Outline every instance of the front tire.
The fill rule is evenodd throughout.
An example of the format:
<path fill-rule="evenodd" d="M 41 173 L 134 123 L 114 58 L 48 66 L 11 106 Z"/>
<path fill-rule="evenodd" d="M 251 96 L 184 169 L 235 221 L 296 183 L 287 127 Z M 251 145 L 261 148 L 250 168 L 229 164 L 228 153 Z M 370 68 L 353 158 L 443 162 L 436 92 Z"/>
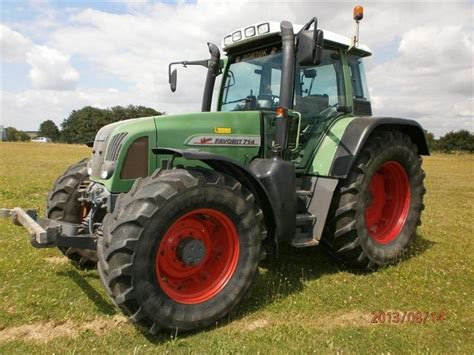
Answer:
<path fill-rule="evenodd" d="M 135 323 L 153 333 L 160 329 L 192 330 L 213 324 L 229 313 L 241 301 L 256 273 L 262 250 L 262 240 L 265 236 L 262 211 L 258 207 L 252 194 L 232 177 L 205 169 L 177 169 L 159 172 L 149 177 L 137 180 L 129 193 L 120 196 L 114 211 L 103 219 L 104 235 L 98 242 L 99 271 L 102 281 L 115 304 Z"/>
<path fill-rule="evenodd" d="M 87 172 L 87 164 L 90 159 L 83 159 L 69 167 L 55 182 L 47 197 L 47 202 L 46 217 L 50 219 L 79 224 L 85 216 L 85 211 L 78 200 L 79 196 L 78 190 L 81 184 L 88 180 L 89 176 Z M 60 251 L 78 266 L 81 268 L 95 268 L 97 261 L 97 256 L 95 251 L 68 247 L 59 247 Z"/>
<path fill-rule="evenodd" d="M 335 259 L 351 266 L 368 269 L 393 263 L 397 261 L 414 237 L 417 225 L 421 224 L 420 220 L 421 212 L 424 208 L 423 197 L 425 190 L 423 183 L 425 175 L 421 167 L 421 158 L 417 153 L 417 148 L 408 136 L 398 131 L 379 131 L 370 136 L 346 179 L 341 182 L 335 194 L 329 214 L 326 232 L 322 240 L 323 247 Z"/>

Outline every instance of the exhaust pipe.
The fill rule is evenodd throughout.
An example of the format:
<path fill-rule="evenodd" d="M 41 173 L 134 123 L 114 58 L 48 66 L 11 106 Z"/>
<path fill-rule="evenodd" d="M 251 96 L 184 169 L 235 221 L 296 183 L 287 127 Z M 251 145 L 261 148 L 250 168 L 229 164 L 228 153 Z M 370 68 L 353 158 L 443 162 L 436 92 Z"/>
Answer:
<path fill-rule="evenodd" d="M 282 21 L 280 25 L 282 41 L 282 64 L 280 90 L 280 105 L 283 110 L 278 110 L 275 124 L 276 128 L 274 145 L 272 149 L 273 156 L 280 157 L 285 153 L 288 135 L 289 123 L 287 111 L 293 107 L 294 79 L 295 55 L 293 25 L 288 21 Z"/>
<path fill-rule="evenodd" d="M 207 112 L 211 111 L 212 97 L 216 78 L 219 74 L 220 53 L 219 49 L 214 43 L 207 43 L 211 57 L 208 63 L 208 71 L 204 88 L 201 112 Z"/>

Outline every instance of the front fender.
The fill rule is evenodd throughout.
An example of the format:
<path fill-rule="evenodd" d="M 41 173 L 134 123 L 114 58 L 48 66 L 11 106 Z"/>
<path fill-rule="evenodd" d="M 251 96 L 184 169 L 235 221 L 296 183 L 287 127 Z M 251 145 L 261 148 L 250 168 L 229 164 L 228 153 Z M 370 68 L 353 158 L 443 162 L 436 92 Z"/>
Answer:
<path fill-rule="evenodd" d="M 152 153 L 171 155 L 189 160 L 198 160 L 203 162 L 210 166 L 214 170 L 225 173 L 235 178 L 243 185 L 252 192 L 263 211 L 267 230 L 274 238 L 278 233 L 278 224 L 275 218 L 275 210 L 271 199 L 267 191 L 262 183 L 251 170 L 236 160 L 220 155 L 203 151 L 193 150 L 184 150 L 169 148 L 154 148 Z"/>

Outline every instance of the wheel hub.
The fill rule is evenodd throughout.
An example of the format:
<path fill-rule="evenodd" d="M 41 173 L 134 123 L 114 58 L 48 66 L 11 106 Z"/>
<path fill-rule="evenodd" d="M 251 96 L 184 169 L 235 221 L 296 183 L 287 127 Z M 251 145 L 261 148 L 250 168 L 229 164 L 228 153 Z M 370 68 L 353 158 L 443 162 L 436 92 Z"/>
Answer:
<path fill-rule="evenodd" d="M 204 244 L 202 240 L 194 239 L 191 237 L 187 237 L 182 240 L 178 245 L 176 252 L 178 259 L 183 262 L 187 266 L 195 266 L 201 263 L 204 259 L 206 253 L 206 249 Z"/>
<path fill-rule="evenodd" d="M 240 251 L 238 231 L 233 221 L 224 213 L 218 210 L 209 208 L 201 208 L 192 211 L 178 218 L 168 229 L 164 235 L 156 251 L 155 262 L 156 278 L 162 290 L 174 301 L 185 304 L 195 304 L 205 302 L 219 293 L 229 281 L 233 275 L 238 263 Z"/>
<path fill-rule="evenodd" d="M 404 167 L 398 161 L 387 161 L 381 165 L 379 169 L 372 175 L 369 186 L 370 197 L 365 210 L 365 221 L 368 232 L 371 238 L 379 244 L 386 244 L 391 242 L 396 239 L 406 222 L 410 207 L 411 195 L 408 175 Z"/>

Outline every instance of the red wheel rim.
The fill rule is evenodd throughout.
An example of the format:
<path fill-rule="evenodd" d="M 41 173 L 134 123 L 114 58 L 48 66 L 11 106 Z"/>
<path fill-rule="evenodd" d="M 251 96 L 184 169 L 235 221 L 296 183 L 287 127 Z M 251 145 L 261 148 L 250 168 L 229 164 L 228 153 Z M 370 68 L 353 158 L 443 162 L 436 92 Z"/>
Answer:
<path fill-rule="evenodd" d="M 368 205 L 365 210 L 365 221 L 368 232 L 371 238 L 375 241 L 381 244 L 386 244 L 391 242 L 398 236 L 404 225 L 407 219 L 410 206 L 411 194 L 409 180 L 408 176 L 403 166 L 397 161 L 386 161 L 372 177 L 369 186 L 371 197 Z"/>
<path fill-rule="evenodd" d="M 210 299 L 220 292 L 231 278 L 237 266 L 239 255 L 239 239 L 237 229 L 231 219 L 223 213 L 214 209 L 203 208 L 194 210 L 184 215 L 172 224 L 162 239 L 155 258 L 156 275 L 161 289 L 172 299 L 177 302 L 187 304 L 195 304 L 204 302 Z"/>

